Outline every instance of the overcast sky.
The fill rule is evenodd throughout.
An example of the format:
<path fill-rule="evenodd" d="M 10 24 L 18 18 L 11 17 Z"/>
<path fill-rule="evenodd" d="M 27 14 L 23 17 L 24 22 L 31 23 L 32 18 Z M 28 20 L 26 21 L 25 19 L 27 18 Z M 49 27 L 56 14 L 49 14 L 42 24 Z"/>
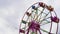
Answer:
<path fill-rule="evenodd" d="M 37 2 L 40 2 L 41 1 L 49 5 L 52 5 L 54 7 L 55 11 L 56 12 L 58 17 L 60 18 L 60 0 L 0 0 L 0 34 L 18 34 L 18 31 L 20 19 L 21 19 L 24 13 L 28 7 Z"/>

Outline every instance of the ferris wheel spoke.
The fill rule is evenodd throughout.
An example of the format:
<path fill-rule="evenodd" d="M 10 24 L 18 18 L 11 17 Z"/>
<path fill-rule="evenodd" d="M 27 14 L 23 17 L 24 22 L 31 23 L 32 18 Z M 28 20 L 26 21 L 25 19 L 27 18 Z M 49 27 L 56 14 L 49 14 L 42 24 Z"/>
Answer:
<path fill-rule="evenodd" d="M 46 14 L 46 16 L 44 18 L 49 14 L 49 11 L 47 15 L 45 12 L 44 12 L 43 11 L 40 15 L 40 17 L 38 21 L 39 23 L 42 15 L 42 14 Z M 40 11 L 40 10 L 39 9 L 39 11 Z M 48 18 L 47 17 L 47 19 L 48 19 Z"/>
<path fill-rule="evenodd" d="M 44 21 L 47 21 L 43 24 L 41 26 L 51 23 L 50 21 L 46 20 Z"/>
<path fill-rule="evenodd" d="M 45 19 L 48 15 L 50 12 L 47 12 L 49 13 L 45 15 L 44 18 Z"/>
<path fill-rule="evenodd" d="M 42 24 L 41 26 L 48 24 L 50 23 L 44 23 L 46 24 Z"/>
<path fill-rule="evenodd" d="M 43 8 L 41 12 L 36 18 L 35 20 L 39 19 L 38 18 L 43 12 L 45 8 Z"/>
<path fill-rule="evenodd" d="M 36 9 L 34 13 L 35 13 L 34 16 L 33 20 L 34 19 L 38 16 L 38 9 Z"/>
<path fill-rule="evenodd" d="M 51 22 L 47 20 L 47 19 L 51 18 L 49 17 L 47 18 L 46 18 L 42 20 L 40 21 L 42 22 L 44 21 Z"/>
<path fill-rule="evenodd" d="M 49 19 L 50 18 L 52 17 L 48 17 L 40 21 L 43 22 L 45 20 Z"/>
<path fill-rule="evenodd" d="M 42 31 L 48 33 L 48 34 L 50 33 L 49 32 L 43 29 L 41 29 Z M 51 33 L 49 34 L 54 34 L 55 33 Z"/>
<path fill-rule="evenodd" d="M 45 14 L 47 13 L 43 12 L 41 13 Z M 41 11 L 40 9 L 39 11 Z"/>
<path fill-rule="evenodd" d="M 43 14 L 46 14 L 44 11 Z"/>
<path fill-rule="evenodd" d="M 31 14 L 30 18 L 31 16 L 31 20 L 35 18 L 35 14 L 34 15 L 35 11 L 36 10 L 32 10 Z M 32 16 L 33 14 L 34 16 Z"/>
<path fill-rule="evenodd" d="M 31 14 L 30 18 L 31 16 L 31 20 L 34 19 L 32 15 L 34 11 L 32 11 Z"/>
<path fill-rule="evenodd" d="M 33 19 L 35 19 L 38 13 L 38 7 L 35 7 L 33 4 L 32 7 L 34 14 L 35 12 L 34 17 Z"/>
<path fill-rule="evenodd" d="M 44 12 L 40 10 L 38 11 L 41 11 L 40 16 L 39 14 L 40 18 L 36 21 L 40 21 L 42 13 Z M 44 9 L 43 8 L 43 10 L 44 10 Z"/>
<path fill-rule="evenodd" d="M 46 17 L 48 18 L 44 18 L 47 19 L 52 18 L 50 17 Z"/>
<path fill-rule="evenodd" d="M 44 21 L 50 12 L 47 12 L 49 13 L 45 15 L 43 19 L 41 18 L 43 20 L 39 21 L 40 22 Z"/>
<path fill-rule="evenodd" d="M 41 13 L 46 14 L 44 17 L 45 19 L 47 15 L 48 16 L 49 13 L 48 11 L 48 14 L 47 14 L 44 12 Z M 42 14 L 40 14 L 40 17 L 38 21 L 40 22 L 40 21 Z M 39 9 L 39 11 L 40 11 L 40 10 Z M 44 19 L 43 18 L 43 20 L 44 20 Z"/>
<path fill-rule="evenodd" d="M 49 32 L 45 30 L 40 28 L 43 32 L 49 33 Z"/>

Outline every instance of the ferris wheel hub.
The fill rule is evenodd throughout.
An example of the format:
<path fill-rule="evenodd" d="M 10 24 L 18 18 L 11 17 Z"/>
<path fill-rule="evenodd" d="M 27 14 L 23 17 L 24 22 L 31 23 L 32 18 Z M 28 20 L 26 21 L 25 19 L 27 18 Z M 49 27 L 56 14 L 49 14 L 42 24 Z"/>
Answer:
<path fill-rule="evenodd" d="M 33 21 L 30 22 L 30 24 L 29 29 L 33 29 L 38 30 L 40 29 L 40 24 L 37 23 L 39 22 L 37 22 L 33 20 Z"/>

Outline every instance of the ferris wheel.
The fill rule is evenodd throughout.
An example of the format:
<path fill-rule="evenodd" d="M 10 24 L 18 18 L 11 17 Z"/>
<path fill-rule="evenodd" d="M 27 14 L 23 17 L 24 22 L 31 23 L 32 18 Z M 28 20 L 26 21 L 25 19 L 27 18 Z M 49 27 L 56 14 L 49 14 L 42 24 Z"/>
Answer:
<path fill-rule="evenodd" d="M 28 8 L 25 13 L 21 20 L 19 28 L 19 34 L 58 34 L 58 30 L 59 18 L 57 16 L 56 12 L 55 12 L 53 7 L 50 5 L 48 5 L 42 2 L 38 2 L 36 3 L 35 3 Z"/>

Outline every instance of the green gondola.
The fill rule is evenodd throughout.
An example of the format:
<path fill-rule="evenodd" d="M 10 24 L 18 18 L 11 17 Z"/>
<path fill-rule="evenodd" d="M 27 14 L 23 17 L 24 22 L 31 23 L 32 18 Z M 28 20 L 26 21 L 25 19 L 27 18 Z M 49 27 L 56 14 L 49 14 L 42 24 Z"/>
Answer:
<path fill-rule="evenodd" d="M 27 22 L 23 20 L 22 19 L 22 23 L 26 24 Z"/>

